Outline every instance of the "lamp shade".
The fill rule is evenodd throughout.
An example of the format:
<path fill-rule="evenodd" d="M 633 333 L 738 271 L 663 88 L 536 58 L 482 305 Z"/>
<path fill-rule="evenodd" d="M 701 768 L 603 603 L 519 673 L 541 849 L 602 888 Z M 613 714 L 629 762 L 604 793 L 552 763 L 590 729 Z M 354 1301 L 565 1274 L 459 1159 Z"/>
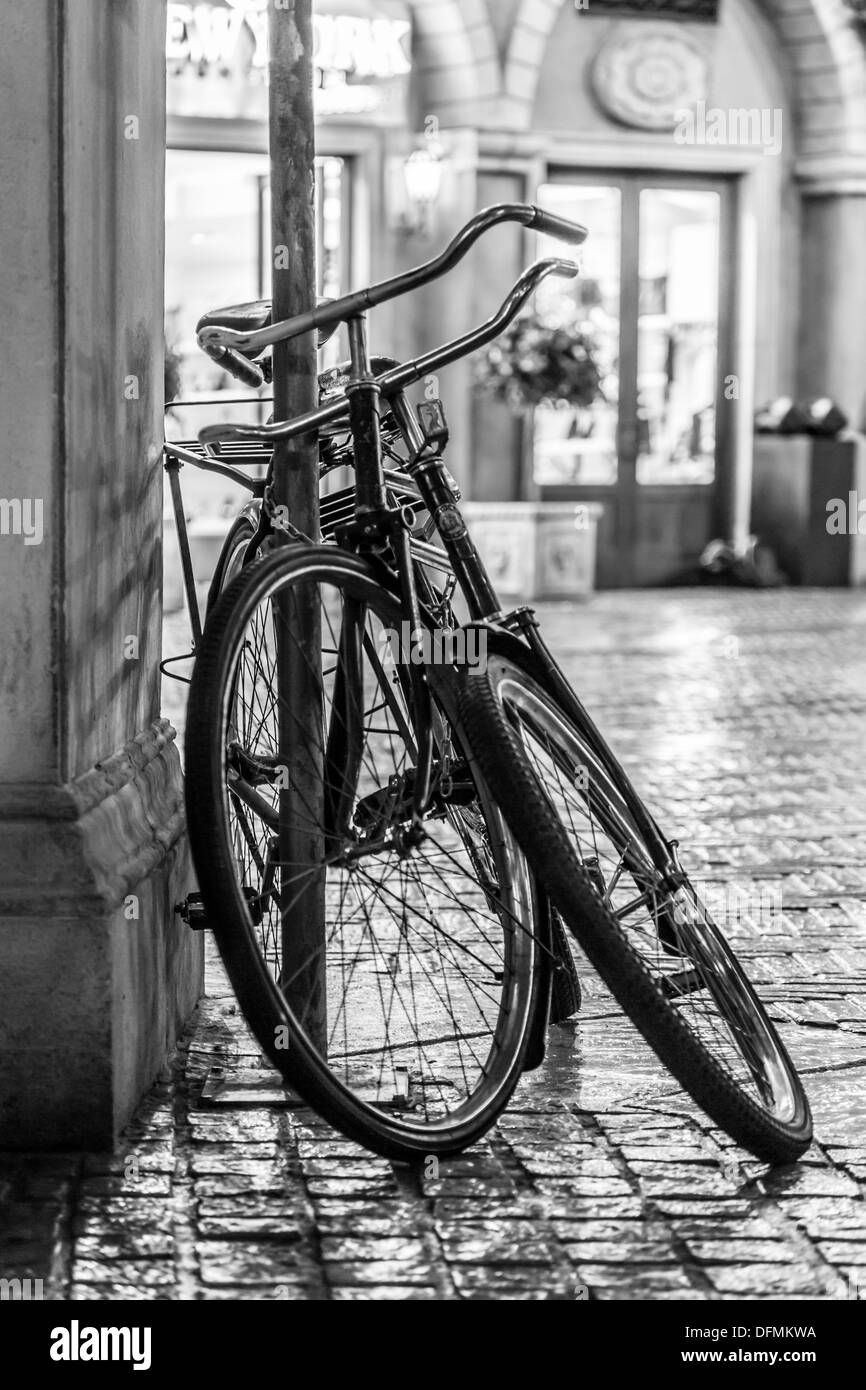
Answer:
<path fill-rule="evenodd" d="M 436 202 L 440 192 L 442 176 L 442 159 L 438 152 L 426 147 L 415 151 L 409 156 L 404 165 L 404 175 L 407 195 L 411 205 L 417 207 L 428 206 Z"/>

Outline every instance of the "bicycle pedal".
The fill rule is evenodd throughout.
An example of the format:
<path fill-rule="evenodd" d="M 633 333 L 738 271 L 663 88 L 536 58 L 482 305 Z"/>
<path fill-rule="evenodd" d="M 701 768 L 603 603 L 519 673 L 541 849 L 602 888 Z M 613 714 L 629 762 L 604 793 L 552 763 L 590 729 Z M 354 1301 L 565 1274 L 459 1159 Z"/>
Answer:
<path fill-rule="evenodd" d="M 663 975 L 658 982 L 662 992 L 666 998 L 675 1000 L 707 988 L 706 980 L 698 970 L 691 968 L 685 968 L 667 975 Z"/>
<path fill-rule="evenodd" d="M 209 930 L 209 924 L 201 893 L 191 893 L 182 901 L 175 905 L 174 911 L 189 928 L 194 931 L 202 931 Z"/>
<path fill-rule="evenodd" d="M 247 902 L 252 920 L 255 926 L 260 926 L 263 920 L 264 912 L 262 898 L 263 895 L 253 888 L 248 887 L 244 887 L 242 891 Z"/>
<path fill-rule="evenodd" d="M 607 893 L 607 887 L 598 857 L 587 857 L 583 859 L 583 867 L 596 890 L 603 899 L 606 899 Z"/>

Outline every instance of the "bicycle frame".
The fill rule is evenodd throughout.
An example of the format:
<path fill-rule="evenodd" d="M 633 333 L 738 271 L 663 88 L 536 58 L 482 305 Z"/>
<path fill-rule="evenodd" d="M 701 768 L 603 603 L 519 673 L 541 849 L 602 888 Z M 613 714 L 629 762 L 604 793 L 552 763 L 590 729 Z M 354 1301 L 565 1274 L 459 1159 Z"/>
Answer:
<path fill-rule="evenodd" d="M 352 438 L 355 479 L 354 519 L 342 530 L 341 543 L 375 555 L 388 548 L 394 560 L 403 611 L 413 641 L 423 628 L 412 548 L 405 508 L 388 506 L 380 429 L 381 402 L 387 399 L 410 454 L 405 467 L 439 535 L 447 561 L 466 602 L 472 622 L 495 623 L 502 620 L 501 605 L 458 507 L 456 491 L 441 459 L 441 447 L 421 429 L 405 393 L 410 386 L 495 339 L 512 320 L 543 279 L 552 274 L 569 278 L 579 273 L 577 264 L 556 258 L 539 261 L 521 275 L 498 310 L 487 322 L 413 361 L 396 366 L 376 377 L 372 371 L 366 335 L 366 309 L 404 294 L 451 269 L 481 235 L 498 222 L 516 221 L 577 245 L 585 239 L 586 230 L 533 206 L 503 204 L 478 213 L 435 260 L 383 283 L 320 306 L 293 319 L 247 333 L 211 324 L 201 327 L 198 340 L 205 351 L 243 379 L 260 370 L 251 360 L 267 347 L 309 331 L 347 323 L 350 349 L 350 375 L 343 394 L 336 400 L 292 420 L 263 426 L 215 426 L 200 431 L 200 442 L 217 450 L 230 441 L 276 444 L 346 421 Z M 358 670 L 363 647 L 365 615 L 352 616 L 344 635 L 334 698 L 337 702 L 327 752 L 329 764 L 342 772 L 334 784 L 346 786 L 346 772 L 357 766 L 362 735 L 352 697 L 354 687 L 348 673 Z M 423 667 L 406 660 L 410 700 L 418 746 L 413 791 L 413 826 L 420 833 L 422 815 L 430 799 L 434 749 L 430 694 Z M 328 823 L 336 836 L 351 800 L 346 793 L 330 810 Z M 269 472 L 259 530 L 249 549 L 253 554 L 269 528 L 268 506 Z M 171 478 L 177 512 L 176 473 L 181 462 L 203 463 L 176 450 Z M 214 459 L 209 466 L 237 481 L 245 481 L 237 471 Z M 188 593 L 192 593 L 191 567 L 182 540 L 181 547 Z M 448 437 L 443 415 L 440 445 Z"/>
<path fill-rule="evenodd" d="M 812 1137 L 808 1103 L 786 1052 L 741 969 L 679 865 L 676 841 L 667 842 L 550 653 L 530 607 L 504 612 L 457 504 L 460 495 L 441 458 L 448 434 L 441 403 L 428 401 L 414 414 L 405 387 L 498 333 L 542 275 L 576 273 L 566 262 L 544 261 L 521 277 L 499 314 L 479 329 L 412 363 L 375 374 L 367 347 L 365 310 L 447 269 L 482 229 L 508 218 L 544 228 L 538 209 L 504 207 L 481 215 L 429 266 L 252 334 L 225 331 L 208 315 L 206 346 L 240 376 L 256 377 L 244 353 L 339 320 L 348 326 L 351 360 L 340 398 L 291 422 L 202 431 L 206 447 L 227 440 L 281 441 L 346 418 L 351 442 L 318 454 L 353 464 L 352 510 L 335 526 L 336 541 L 361 559 L 316 544 L 283 548 L 238 580 L 205 638 L 208 660 L 193 683 L 194 751 L 190 824 L 193 843 L 219 891 L 201 899 L 213 916 L 230 974 L 261 1046 L 288 1078 L 273 1044 L 272 1018 L 301 1021 L 295 1033 L 305 1067 L 315 1052 L 316 1069 L 298 1072 L 298 1090 L 353 1137 L 372 1135 L 379 1152 L 419 1154 L 420 1123 L 375 1124 L 376 1108 L 420 1106 L 410 1095 L 409 1065 L 395 1065 L 393 1053 L 414 1047 L 421 1106 L 426 1077 L 440 1067 L 419 1039 L 393 1039 L 389 1026 L 395 998 L 405 1007 L 396 982 L 403 942 L 410 937 L 413 892 L 401 882 L 402 914 L 389 903 L 382 915 L 391 937 L 399 930 L 397 955 L 376 947 L 365 885 L 349 920 L 366 953 L 361 971 L 391 975 L 383 1047 L 367 1048 L 365 1037 L 329 1057 L 327 1027 L 309 1049 L 304 988 L 325 1004 L 325 938 L 335 941 L 343 984 L 341 1010 L 347 1018 L 346 949 L 316 904 L 308 919 L 297 909 L 313 875 L 323 887 L 328 868 L 352 871 L 365 857 L 392 854 L 380 877 L 380 888 L 433 832 L 433 821 L 472 805 L 461 834 L 473 887 L 481 890 L 511 946 L 533 940 L 533 954 L 489 959 L 471 952 L 485 979 L 502 981 L 498 1017 L 520 1028 L 478 1063 L 482 1077 L 468 1097 L 504 1104 L 520 1070 L 541 1060 L 558 958 L 571 960 L 562 925 L 567 926 L 660 1059 L 713 1120 L 762 1159 L 790 1161 Z M 495 645 L 486 674 L 473 684 L 469 669 L 437 671 L 437 657 L 404 649 L 391 682 L 367 629 L 368 617 L 408 622 L 410 645 L 438 621 L 455 630 L 450 604 L 455 583 L 466 600 L 472 626 L 488 630 Z M 274 639 L 278 729 L 235 740 L 239 680 L 263 604 L 273 605 L 262 626 Z M 320 609 L 319 588 L 339 595 L 340 640 L 302 643 L 293 613 Z M 385 398 L 409 456 L 397 462 L 415 491 L 408 507 L 385 472 L 381 410 Z M 582 812 L 601 802 L 599 821 L 572 849 L 551 786 L 566 793 L 569 781 L 582 791 Z M 316 802 L 305 799 L 299 777 L 290 798 L 276 772 L 318 750 L 322 712 L 328 714 L 324 766 L 316 755 Z M 225 800 L 245 803 L 269 831 L 264 858 L 259 830 L 243 832 L 255 863 L 240 865 Z M 428 531 L 414 535 L 418 499 L 438 532 L 449 577 L 441 594 L 425 572 Z M 254 541 L 241 540 L 245 564 L 268 529 L 307 541 L 273 506 L 268 471 Z M 469 1038 L 446 984 L 454 958 L 439 952 L 424 973 L 445 972 L 448 1019 L 429 1041 L 448 1044 Z M 398 760 L 361 779 L 367 733 L 398 745 Z M 252 706 L 270 716 L 273 663 L 255 657 L 251 672 Z M 281 956 L 243 930 L 261 924 L 264 906 L 281 917 Z M 357 1088 L 331 1064 L 364 1057 Z M 571 1016 L 577 997 L 567 978 L 555 1018 Z M 583 230 L 547 216 L 547 230 L 579 241 Z M 366 1057 L 385 1052 L 372 1100 Z M 372 720 L 386 706 L 397 716 L 397 738 Z M 316 715 L 289 735 L 284 713 Z M 613 894 L 625 866 L 634 881 L 617 902 Z M 649 910 L 649 923 L 617 925 L 637 909 Z M 295 642 L 297 665 L 281 662 L 280 645 Z M 402 1077 L 392 1092 L 381 1085 L 381 1067 Z M 366 978 L 357 1009 L 363 1012 L 376 987 Z M 266 322 L 261 304 L 234 322 Z M 369 673 L 377 682 L 370 708 L 362 714 Z M 691 1027 L 683 1004 L 700 991 Z M 435 857 L 454 861 L 447 845 L 433 842 Z M 463 761 L 452 778 L 453 734 Z M 307 921 L 320 935 L 294 941 Z M 442 1127 L 441 1103 L 424 1118 Z M 319 819 L 319 783 L 324 782 L 324 825 Z M 540 772 L 527 750 L 541 744 Z M 554 779 L 544 771 L 545 753 L 553 761 Z M 433 1018 L 428 1005 L 410 1023 Z M 461 900 L 449 891 L 445 913 Z M 730 1069 L 731 1042 L 741 1067 Z M 389 418 L 387 444 L 397 437 Z"/>
<path fill-rule="evenodd" d="M 242 483 L 262 499 L 258 531 L 247 552 L 251 559 L 271 527 L 267 498 L 271 477 L 252 488 L 240 470 L 213 456 L 220 450 L 267 448 L 277 442 L 346 423 L 351 436 L 355 483 L 352 512 L 336 530 L 341 543 L 376 556 L 388 552 L 389 581 L 399 586 L 401 605 L 412 635 L 438 622 L 444 598 L 430 582 L 424 565 L 444 570 L 463 595 L 472 623 L 493 627 L 502 638 L 528 645 L 536 655 L 541 680 L 561 689 L 564 700 L 571 701 L 571 691 L 540 638 L 531 609 L 505 614 L 457 504 L 459 495 L 441 458 L 448 431 L 443 419 L 440 439 L 424 433 L 406 394 L 408 387 L 493 340 L 506 328 L 541 281 L 551 274 L 571 278 L 579 272 L 574 263 L 553 258 L 538 262 L 522 274 L 489 321 L 414 360 L 373 374 L 367 345 L 365 310 L 373 300 L 366 292 L 326 306 L 324 312 L 347 321 L 351 359 L 344 395 L 299 418 L 264 426 L 219 426 L 202 430 L 198 437 L 210 457 L 206 463 L 196 454 L 175 450 L 176 462 L 209 467 Z M 325 832 L 328 853 L 337 853 L 346 840 L 352 817 L 364 735 L 356 694 L 365 654 L 375 670 L 378 657 L 365 630 L 366 613 L 345 610 L 325 752 Z M 422 665 L 410 661 L 408 653 L 397 669 L 403 697 L 392 695 L 393 711 L 404 725 L 404 736 L 414 752 L 412 785 L 402 788 L 403 799 L 411 792 L 411 829 L 401 831 L 408 849 L 423 833 L 423 814 L 446 777 L 447 745 Z M 409 477 L 441 540 L 442 551 L 410 535 L 404 508 L 389 506 L 386 482 L 392 491 Z M 224 338 L 226 348 L 255 351 L 316 324 L 304 317 L 241 337 L 209 326 L 212 349 Z M 383 402 L 387 402 L 409 456 L 402 477 L 385 473 L 379 420 Z M 533 1031 L 532 1054 L 541 1057 L 552 978 L 548 970 Z M 434 265 L 437 273 L 453 264 L 470 241 L 463 233 Z M 476 218 L 476 230 L 513 216 L 515 209 L 507 206 Z M 582 241 L 583 231 L 553 220 L 553 230 Z M 427 273 L 423 269 L 399 280 L 402 294 Z M 549 922 L 542 933 L 546 963 L 552 931 Z M 519 219 L 531 225 L 533 210 L 517 209 Z M 375 674 L 384 692 L 390 688 L 381 667 Z M 269 823 L 267 805 L 256 810 Z M 545 899 L 539 897 L 540 912 L 548 913 Z"/>

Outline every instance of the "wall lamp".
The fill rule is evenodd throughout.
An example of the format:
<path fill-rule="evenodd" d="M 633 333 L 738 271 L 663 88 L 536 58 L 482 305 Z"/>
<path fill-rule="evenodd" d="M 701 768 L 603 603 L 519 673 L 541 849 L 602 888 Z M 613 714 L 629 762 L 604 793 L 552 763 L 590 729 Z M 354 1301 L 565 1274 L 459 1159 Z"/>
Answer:
<path fill-rule="evenodd" d="M 405 235 L 429 236 L 433 230 L 434 214 L 441 190 L 445 158 L 444 149 L 438 141 L 429 140 L 398 163 L 393 189 L 394 228 Z"/>

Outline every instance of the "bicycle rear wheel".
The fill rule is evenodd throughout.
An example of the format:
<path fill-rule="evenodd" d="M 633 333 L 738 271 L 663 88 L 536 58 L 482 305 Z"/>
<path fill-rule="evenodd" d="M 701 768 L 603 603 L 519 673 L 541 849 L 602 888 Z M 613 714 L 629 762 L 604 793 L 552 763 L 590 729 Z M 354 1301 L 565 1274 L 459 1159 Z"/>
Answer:
<path fill-rule="evenodd" d="M 534 883 L 524 857 L 483 781 L 468 768 L 452 667 L 430 668 L 436 740 L 433 796 L 419 844 L 408 839 L 417 739 L 406 701 L 406 671 L 387 636 L 399 629 L 400 605 L 364 562 L 331 547 L 292 546 L 245 569 L 218 601 L 206 628 L 190 692 L 187 744 L 187 803 L 191 845 L 208 918 L 242 1008 L 262 1048 L 290 1085 L 343 1133 L 392 1158 L 456 1151 L 477 1140 L 498 1117 L 520 1075 L 538 991 Z M 305 803 L 281 754 L 276 664 L 277 642 L 294 643 L 282 617 L 287 599 L 317 606 L 321 619 L 320 754 L 324 812 Z M 291 905 L 305 874 L 319 874 L 323 887 L 327 1046 L 318 1050 L 304 1014 L 287 1001 L 292 942 L 285 934 Z M 304 870 L 281 859 L 279 845 L 281 811 L 298 817 L 320 849 Z M 353 756 L 350 723 L 361 739 Z"/>
<path fill-rule="evenodd" d="M 627 779 L 609 750 L 602 753 L 593 731 L 580 725 L 516 660 L 495 652 L 495 643 L 485 671 L 462 682 L 460 707 L 481 774 L 487 779 L 545 890 L 606 984 L 662 1061 L 708 1115 L 742 1145 L 767 1162 L 793 1162 L 811 1142 L 812 1118 L 801 1082 L 774 1027 L 726 939 L 686 875 L 666 873 L 658 849 L 633 812 Z"/>
<path fill-rule="evenodd" d="M 241 515 L 236 518 L 231 527 L 218 559 L 209 588 L 206 613 L 209 617 L 219 598 L 241 571 L 246 561 L 247 553 L 257 531 L 261 503 L 247 504 Z M 255 558 L 261 558 L 261 553 L 257 550 Z"/>

